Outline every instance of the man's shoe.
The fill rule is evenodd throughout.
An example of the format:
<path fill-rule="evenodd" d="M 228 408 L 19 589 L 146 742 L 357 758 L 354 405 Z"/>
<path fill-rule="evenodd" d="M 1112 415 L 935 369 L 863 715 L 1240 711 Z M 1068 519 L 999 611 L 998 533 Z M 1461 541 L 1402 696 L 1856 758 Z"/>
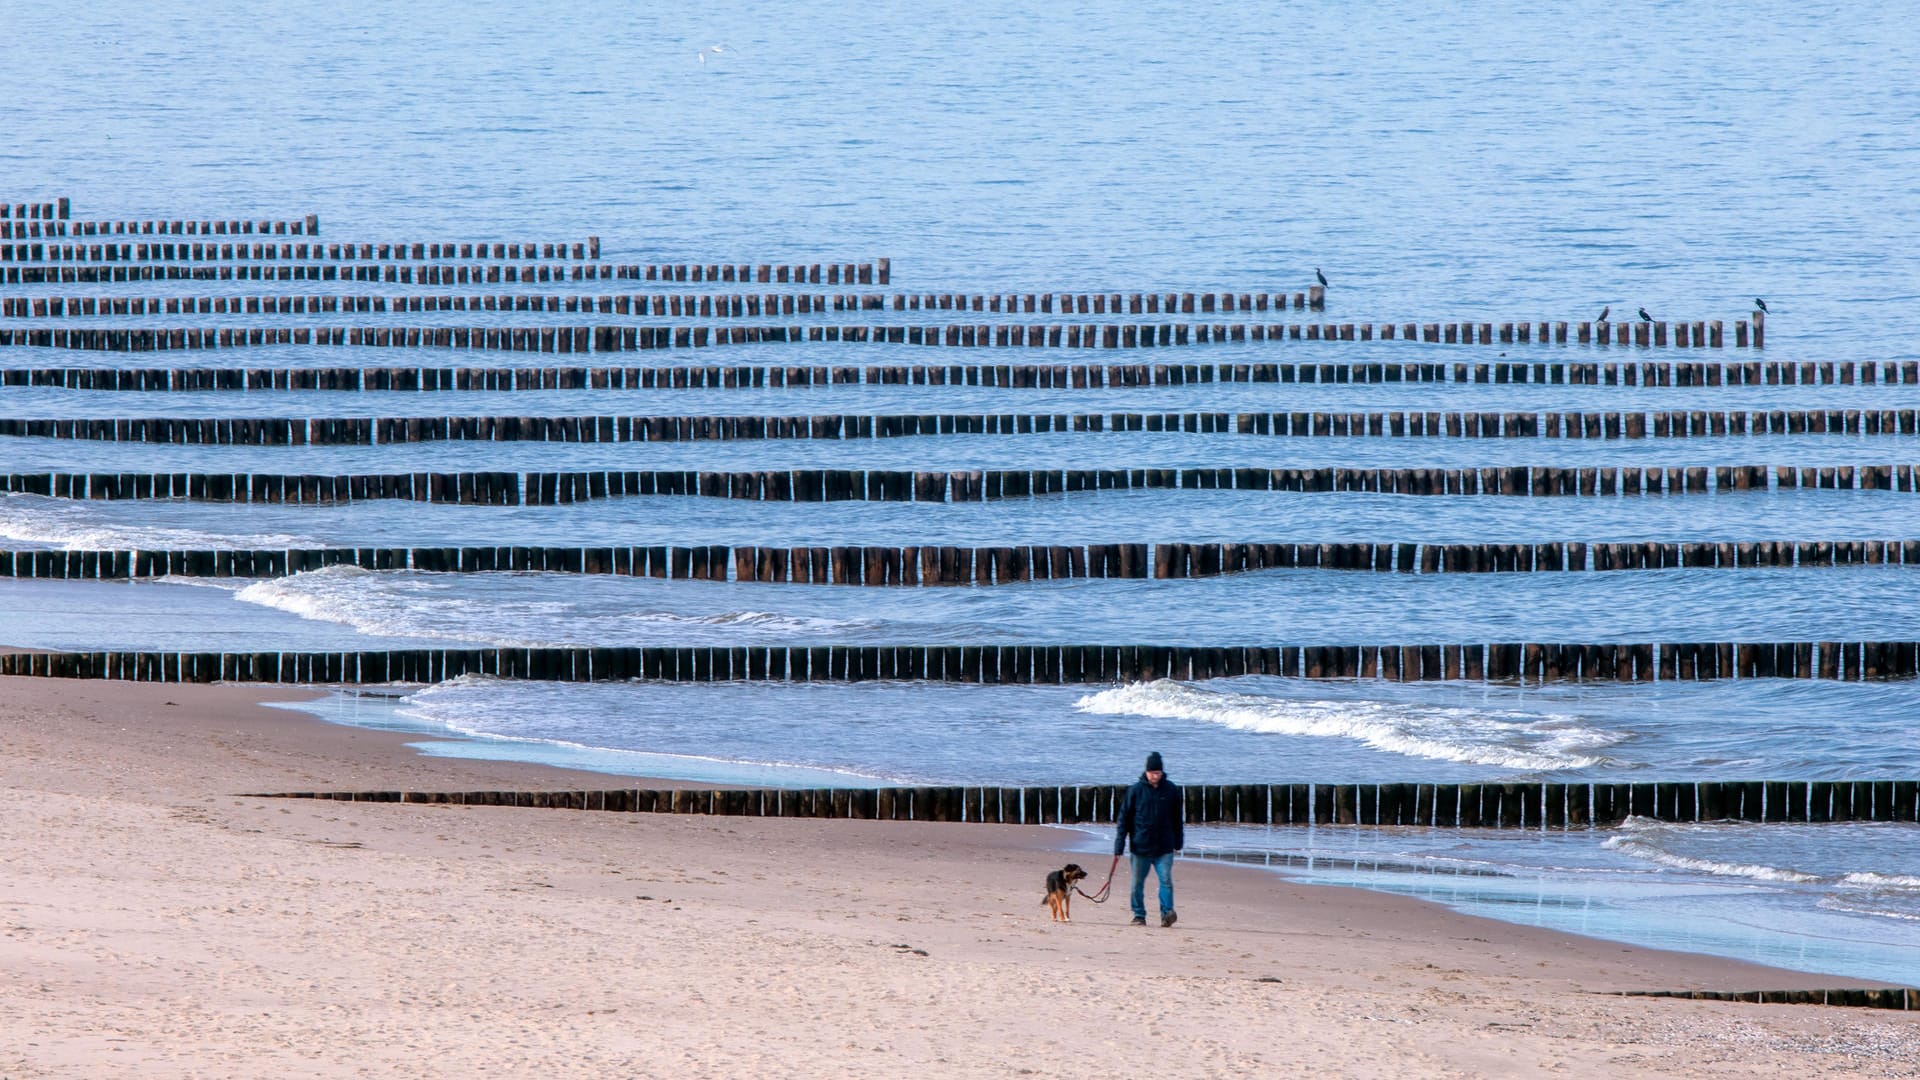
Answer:
<path fill-rule="evenodd" d="M 1161 921 L 1162 928 L 1168 928 L 1173 926 L 1177 920 L 1177 913 L 1173 911 L 1162 912 Z"/>
<path fill-rule="evenodd" d="M 1147 925 L 1146 920 L 1144 916 L 1134 916 L 1130 925 L 1139 926 L 1143 926 Z"/>

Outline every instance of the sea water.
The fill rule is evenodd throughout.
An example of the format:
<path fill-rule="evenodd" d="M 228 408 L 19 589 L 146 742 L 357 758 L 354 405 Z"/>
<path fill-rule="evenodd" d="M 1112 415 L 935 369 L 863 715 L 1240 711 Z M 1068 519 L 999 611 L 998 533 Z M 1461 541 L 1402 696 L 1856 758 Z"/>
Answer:
<path fill-rule="evenodd" d="M 19 10 L 8 25 L 34 59 L 0 69 L 0 199 L 73 198 L 76 219 L 321 217 L 324 240 L 553 241 L 600 235 L 605 262 L 894 260 L 894 292 L 1302 290 L 1324 270 L 1330 321 L 1583 321 L 1597 315 L 1732 320 L 1767 298 L 1769 361 L 1912 360 L 1920 259 L 1901 226 L 1920 210 L 1909 91 L 1917 38 L 1898 11 L 1834 5 L 1479 5 L 1054 6 L 1044 12 L 993 2 L 862 11 L 751 4 L 721 10 L 427 3 L 406 13 L 355 3 Z M 418 732 L 427 752 L 543 761 L 622 774 L 755 784 L 1120 782 L 1155 748 L 1189 782 L 1912 778 L 1920 769 L 1915 686 L 1786 681 L 1526 687 L 1248 679 L 1077 687 L 531 684 L 471 679 L 337 695 L 312 707 L 332 720 Z M 0 641 L 48 648 L 341 649 L 503 645 L 1150 641 L 1154 643 L 1910 639 L 1920 632 L 1920 573 L 1903 566 L 1430 577 L 1279 569 L 1204 581 L 1067 581 L 978 589 L 885 589 L 331 569 L 276 581 L 0 582 Z M 224 506 L 0 497 L 0 541 L 54 548 L 475 544 L 1062 544 L 1177 541 L 1476 542 L 1920 539 L 1916 506 L 1899 493 L 1822 491 L 1546 500 L 1159 490 L 1086 492 L 979 504 L 795 504 L 645 497 L 560 507 Z M 1500 918 L 1865 978 L 1914 979 L 1920 942 L 1920 831 L 1909 825 L 1665 825 L 1635 821 L 1616 829 L 1565 832 L 1195 827 L 1193 853 L 1429 898 Z M 263 448 L 0 439 L 0 471 L 348 471 L 627 469 L 1856 464 L 1920 462 L 1914 436 L 1758 436 L 1630 440 L 1311 438 L 1114 432 L 878 440 Z M 5 387 L 0 412 L 19 417 L 1148 412 L 1916 408 L 1915 386 L 1691 387 L 1217 384 L 1119 391 L 853 386 L 797 390 L 119 394 Z M 8 365 L 532 364 L 531 358 L 277 347 L 162 356 L 4 349 Z M 1459 349 L 1410 343 L 1241 343 L 1124 358 L 1194 362 L 1454 361 Z M 707 363 L 850 364 L 1010 361 L 1007 353 L 820 344 L 731 347 Z M 192 318 L 193 325 L 573 325 L 587 316 L 467 313 Z M 244 295 L 275 290 L 261 282 L 9 287 L 10 295 Z M 1473 361 L 1633 359 L 1638 351 L 1531 345 L 1474 347 Z M 530 287 L 551 292 L 733 292 L 743 287 L 618 282 Z M 505 288 L 302 283 L 298 293 L 505 292 Z M 61 322 L 75 326 L 181 325 L 157 315 Z M 1084 363 L 1094 355 L 1029 349 L 1021 360 Z M 915 316 L 865 312 L 832 322 L 893 322 Z"/>

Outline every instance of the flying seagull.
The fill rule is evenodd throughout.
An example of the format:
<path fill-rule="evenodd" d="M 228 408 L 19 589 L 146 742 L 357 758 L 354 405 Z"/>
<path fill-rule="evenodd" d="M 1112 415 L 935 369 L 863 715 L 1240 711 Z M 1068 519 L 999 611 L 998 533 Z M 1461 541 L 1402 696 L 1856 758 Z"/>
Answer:
<path fill-rule="evenodd" d="M 1316 267 L 1316 277 L 1319 283 L 1323 288 L 1328 287 L 1328 280 L 1318 267 Z"/>
<path fill-rule="evenodd" d="M 1638 308 L 1638 315 L 1642 322 L 1650 323 L 1654 321 L 1651 315 L 1643 307 Z"/>
<path fill-rule="evenodd" d="M 701 50 L 696 56 L 697 62 L 704 65 L 707 61 L 709 53 L 717 55 L 735 51 L 730 45 L 722 43 L 713 45 Z"/>
<path fill-rule="evenodd" d="M 1595 321 L 1600 323 L 1604 323 L 1608 321 L 1610 313 L 1610 305 L 1603 307 L 1604 308 Z"/>
<path fill-rule="evenodd" d="M 1763 313 L 1771 314 L 1764 299 L 1756 297 L 1754 302 L 1757 308 Z"/>

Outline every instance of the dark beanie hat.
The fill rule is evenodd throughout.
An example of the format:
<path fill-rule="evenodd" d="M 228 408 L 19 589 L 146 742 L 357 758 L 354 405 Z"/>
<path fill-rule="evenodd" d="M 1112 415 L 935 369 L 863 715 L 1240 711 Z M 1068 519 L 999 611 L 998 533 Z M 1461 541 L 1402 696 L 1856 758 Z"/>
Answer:
<path fill-rule="evenodd" d="M 1150 752 L 1146 760 L 1145 771 L 1164 771 L 1162 756 L 1158 751 Z"/>

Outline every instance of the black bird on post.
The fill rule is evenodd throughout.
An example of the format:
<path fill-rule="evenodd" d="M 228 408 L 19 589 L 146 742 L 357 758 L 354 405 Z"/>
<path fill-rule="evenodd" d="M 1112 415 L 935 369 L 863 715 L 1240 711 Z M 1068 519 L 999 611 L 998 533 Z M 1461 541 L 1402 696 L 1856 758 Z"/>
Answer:
<path fill-rule="evenodd" d="M 1319 284 L 1324 288 L 1328 287 L 1328 280 L 1321 271 L 1320 268 L 1316 267 L 1316 278 Z"/>
<path fill-rule="evenodd" d="M 1754 303 L 1758 310 L 1765 314 L 1771 314 L 1764 299 L 1755 297 Z"/>
<path fill-rule="evenodd" d="M 1654 321 L 1651 315 L 1643 307 L 1638 308 L 1638 315 L 1642 322 L 1650 323 Z"/>
<path fill-rule="evenodd" d="M 1595 321 L 1599 323 L 1604 323 L 1609 320 L 1610 310 L 1610 305 L 1606 305 Z"/>

